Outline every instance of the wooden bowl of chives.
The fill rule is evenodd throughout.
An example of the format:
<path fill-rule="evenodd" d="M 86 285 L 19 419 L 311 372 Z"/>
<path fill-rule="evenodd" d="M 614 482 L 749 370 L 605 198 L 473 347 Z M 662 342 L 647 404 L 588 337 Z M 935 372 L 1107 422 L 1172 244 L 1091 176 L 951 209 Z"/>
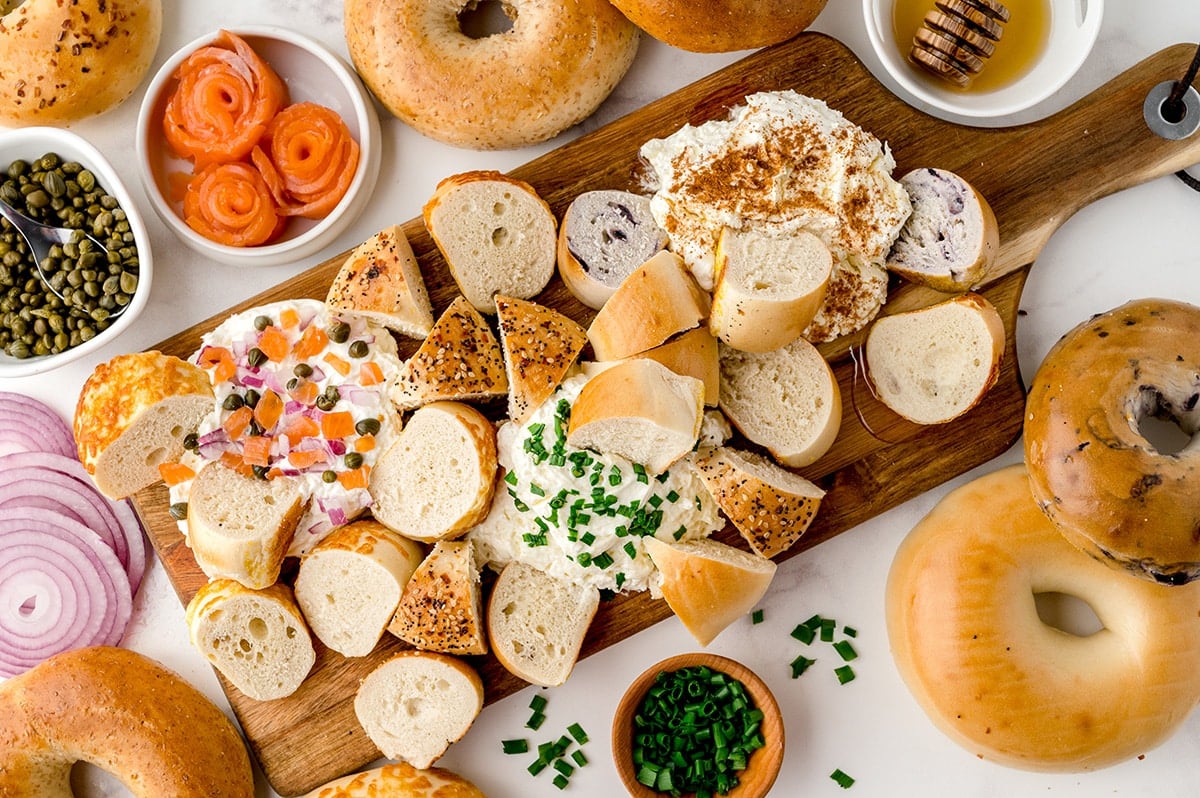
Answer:
<path fill-rule="evenodd" d="M 745 769 L 738 771 L 739 784 L 724 795 L 728 798 L 761 798 L 769 792 L 779 773 L 784 755 L 785 735 L 781 711 L 771 691 L 758 675 L 741 663 L 715 654 L 698 652 L 678 655 L 662 660 L 639 675 L 626 690 L 615 712 L 612 729 L 612 750 L 616 770 L 631 798 L 659 798 L 668 794 L 647 787 L 638 780 L 638 767 L 634 761 L 634 717 L 639 710 L 647 693 L 660 673 L 704 666 L 724 674 L 741 683 L 757 709 L 763 712 L 760 728 L 765 744 L 751 754 Z"/>

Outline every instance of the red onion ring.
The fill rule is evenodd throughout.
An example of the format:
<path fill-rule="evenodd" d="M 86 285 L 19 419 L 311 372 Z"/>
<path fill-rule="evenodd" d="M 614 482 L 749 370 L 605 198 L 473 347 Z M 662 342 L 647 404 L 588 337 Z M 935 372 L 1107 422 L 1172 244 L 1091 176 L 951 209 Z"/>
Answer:
<path fill-rule="evenodd" d="M 126 569 L 131 590 L 136 591 L 144 575 L 147 555 L 145 537 L 135 515 L 126 502 L 112 502 L 98 493 L 91 479 L 78 460 L 51 453 L 39 452 L 20 452 L 0 456 L 0 480 L 4 475 L 13 474 L 15 481 L 34 474 L 55 473 L 74 481 L 85 491 L 91 494 L 109 510 L 116 526 L 110 528 L 114 538 L 113 550 Z M 121 543 L 115 542 L 117 536 L 121 538 Z"/>
<path fill-rule="evenodd" d="M 62 514 L 35 508 L 0 510 L 0 675 L 13 676 L 57 652 L 89 645 L 118 645 L 132 615 L 132 595 L 124 568 L 110 548 L 92 531 Z"/>
<path fill-rule="evenodd" d="M 8 443 L 8 449 L 0 448 L 0 453 L 11 450 L 18 442 L 25 445 L 24 451 L 39 451 L 50 452 L 72 458 L 77 457 L 77 450 L 71 428 L 65 420 L 51 408 L 37 399 L 13 392 L 0 392 L 0 447 Z"/>

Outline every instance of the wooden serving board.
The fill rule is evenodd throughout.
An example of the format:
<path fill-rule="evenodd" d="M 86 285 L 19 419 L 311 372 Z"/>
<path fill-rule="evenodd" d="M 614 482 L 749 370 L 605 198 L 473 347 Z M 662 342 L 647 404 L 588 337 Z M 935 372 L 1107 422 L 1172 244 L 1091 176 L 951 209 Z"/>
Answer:
<path fill-rule="evenodd" d="M 1001 248 L 996 266 L 981 290 L 1001 311 L 1008 333 L 1002 375 L 981 405 L 953 423 L 921 429 L 890 415 L 873 401 L 856 372 L 857 336 L 822 347 L 838 376 L 846 407 L 841 432 L 831 452 L 803 473 L 829 490 L 815 522 L 802 541 L 779 559 L 789 558 L 1004 452 L 1020 436 L 1024 399 L 1014 339 L 1020 294 L 1030 266 L 1050 235 L 1077 210 L 1098 198 L 1200 162 L 1200 135 L 1179 143 L 1154 137 L 1142 119 L 1142 102 L 1152 85 L 1181 76 L 1195 45 L 1177 45 L 1152 56 L 1070 108 L 1039 123 L 1008 129 L 970 129 L 925 116 L 904 104 L 876 81 L 848 49 L 829 37 L 811 33 L 751 56 L 512 172 L 534 185 L 559 217 L 576 194 L 595 188 L 637 188 L 640 175 L 638 148 L 646 139 L 668 135 L 683 125 L 717 118 L 751 92 L 789 88 L 820 99 L 890 144 L 897 161 L 897 176 L 917 166 L 939 166 L 962 174 L 990 200 L 1000 223 Z M 281 795 L 298 795 L 379 756 L 356 722 L 352 705 L 357 682 L 403 644 L 387 637 L 369 657 L 348 660 L 319 646 L 315 670 L 293 697 L 269 702 L 252 701 L 225 683 L 230 702 L 270 782 Z M 167 492 L 160 485 L 137 494 L 134 503 L 182 601 L 187 602 L 205 580 L 167 512 Z M 159 344 L 162 351 L 184 357 L 196 350 L 200 337 L 231 313 L 277 299 L 323 297 L 344 256 L 338 255 L 281 285 Z M 641 594 L 605 601 L 586 639 L 584 657 L 666 618 L 668 607 Z M 419 218 L 403 225 L 422 268 L 437 313 L 447 306 L 457 290 Z M 474 659 L 483 676 L 489 703 L 526 686 L 488 656 Z M 573 299 L 557 278 L 539 299 L 586 324 L 593 313 Z M 895 286 L 885 313 L 926 305 L 945 297 L 924 288 Z M 730 526 L 719 537 L 733 543 L 739 539 Z M 401 354 L 410 355 L 416 343 L 404 341 Z"/>

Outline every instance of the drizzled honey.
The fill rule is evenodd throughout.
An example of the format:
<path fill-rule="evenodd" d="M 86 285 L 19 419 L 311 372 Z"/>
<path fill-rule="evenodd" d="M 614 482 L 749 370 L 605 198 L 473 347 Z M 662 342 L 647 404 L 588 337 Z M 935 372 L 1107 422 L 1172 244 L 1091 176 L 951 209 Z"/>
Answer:
<path fill-rule="evenodd" d="M 1047 45 L 1052 11 L 1049 0 L 1002 0 L 1011 13 L 1010 21 L 1004 25 L 1002 37 L 995 44 L 995 51 L 987 58 L 983 67 L 966 86 L 960 87 L 936 77 L 913 65 L 913 72 L 930 84 L 946 89 L 970 93 L 985 92 L 1000 89 L 1019 79 L 1031 69 Z M 892 19 L 892 30 L 895 46 L 903 58 L 907 56 L 912 46 L 914 35 L 922 25 L 926 14 L 935 8 L 934 0 L 894 0 Z"/>

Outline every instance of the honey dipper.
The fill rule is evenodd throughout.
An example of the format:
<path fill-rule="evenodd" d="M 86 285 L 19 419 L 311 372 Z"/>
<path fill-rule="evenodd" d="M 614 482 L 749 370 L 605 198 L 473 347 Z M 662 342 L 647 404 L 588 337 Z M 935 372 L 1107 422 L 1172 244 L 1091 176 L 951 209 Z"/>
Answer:
<path fill-rule="evenodd" d="M 981 71 L 1003 33 L 1003 27 L 1010 19 L 1009 9 L 997 0 L 936 0 L 935 8 L 926 14 L 923 23 L 914 36 L 910 59 L 919 66 L 937 76 L 959 86 L 967 86 L 975 74 Z"/>

